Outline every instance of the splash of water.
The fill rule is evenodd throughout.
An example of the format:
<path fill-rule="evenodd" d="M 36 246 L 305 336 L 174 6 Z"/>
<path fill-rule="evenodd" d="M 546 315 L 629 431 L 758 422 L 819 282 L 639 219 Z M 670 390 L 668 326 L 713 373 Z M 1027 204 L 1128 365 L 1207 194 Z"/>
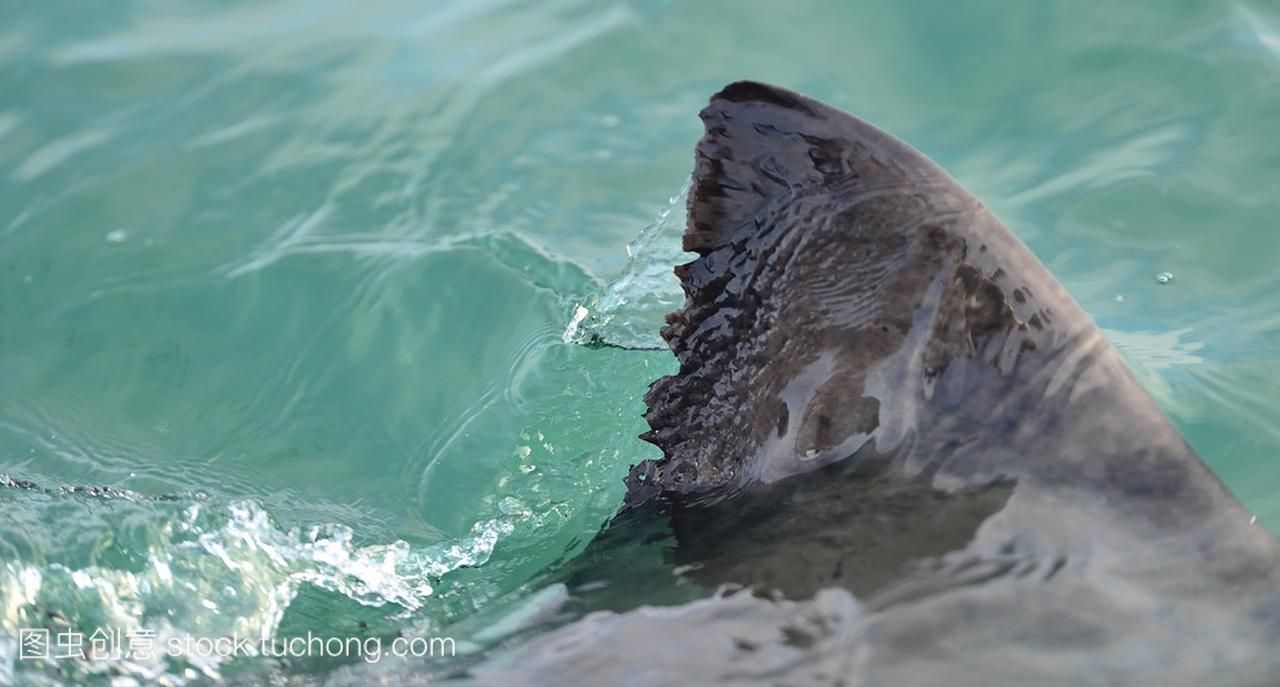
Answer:
<path fill-rule="evenodd" d="M 0 678 L 14 677 L 18 638 L 24 629 L 48 629 L 52 635 L 70 631 L 87 638 L 98 628 L 124 636 L 150 636 L 153 647 L 191 646 L 191 639 L 233 636 L 267 640 L 276 639 L 283 616 L 305 584 L 337 594 L 365 607 L 389 607 L 406 618 L 436 592 L 433 583 L 456 569 L 485 563 L 500 539 L 515 528 L 511 517 L 479 521 L 462 539 L 416 548 L 403 541 L 359 546 L 353 540 L 353 530 L 341 524 L 324 524 L 303 528 L 281 528 L 257 502 L 245 500 L 219 505 L 199 502 L 175 505 L 166 518 L 145 535 L 145 555 L 123 562 L 98 551 L 100 562 L 84 565 L 9 561 L 0 566 Z M 69 668 L 79 674 L 181 684 L 197 678 L 219 679 L 230 657 L 156 651 L 151 656 L 54 658 L 22 667 L 53 675 Z M 91 510 L 113 522 L 112 530 L 127 529 L 136 512 L 108 507 L 100 499 Z M 55 508 L 61 498 L 46 502 Z"/>
<path fill-rule="evenodd" d="M 622 275 L 610 284 L 601 295 L 590 297 L 575 305 L 570 322 L 563 335 L 564 342 L 592 346 L 612 346 L 632 349 L 667 350 L 658 333 L 666 315 L 680 307 L 684 297 L 671 270 L 675 265 L 688 261 L 689 256 L 681 250 L 681 237 L 684 230 L 684 212 L 689 186 L 687 182 L 651 223 L 627 247 L 628 263 Z"/>

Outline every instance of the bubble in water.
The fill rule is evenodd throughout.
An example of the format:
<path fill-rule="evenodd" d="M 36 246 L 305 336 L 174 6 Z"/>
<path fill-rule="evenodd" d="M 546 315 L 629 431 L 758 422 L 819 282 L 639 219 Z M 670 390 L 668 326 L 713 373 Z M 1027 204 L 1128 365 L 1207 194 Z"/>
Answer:
<path fill-rule="evenodd" d="M 127 237 L 127 233 L 123 230 L 118 229 L 110 232 L 106 235 L 105 240 L 108 244 L 117 245 L 123 243 Z"/>
<path fill-rule="evenodd" d="M 1123 294 L 1117 294 L 1115 297 L 1115 302 L 1120 303 L 1120 302 L 1124 302 L 1124 298 Z"/>
<path fill-rule="evenodd" d="M 580 305 L 576 305 L 574 314 L 570 322 L 562 336 L 564 343 L 568 344 L 574 341 L 577 335 L 579 326 L 582 322 L 589 314 L 588 309 Z"/>
<path fill-rule="evenodd" d="M 511 496 L 507 496 L 502 499 L 499 504 L 499 510 L 505 515 L 527 515 L 529 511 L 521 500 Z"/>
<path fill-rule="evenodd" d="M 1174 278 L 1174 276 L 1171 272 L 1166 271 L 1158 273 L 1155 277 L 1157 284 L 1168 284 L 1172 282 Z"/>

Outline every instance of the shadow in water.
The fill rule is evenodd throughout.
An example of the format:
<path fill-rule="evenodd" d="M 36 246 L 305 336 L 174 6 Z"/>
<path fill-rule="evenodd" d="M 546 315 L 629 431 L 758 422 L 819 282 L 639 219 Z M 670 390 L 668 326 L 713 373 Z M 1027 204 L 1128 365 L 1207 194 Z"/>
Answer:
<path fill-rule="evenodd" d="M 813 597 L 821 588 L 843 587 L 859 598 L 869 598 L 910 574 L 919 564 L 965 548 L 982 523 L 1005 507 L 1015 484 L 1007 481 L 949 491 L 934 489 L 930 473 L 907 478 L 892 461 L 877 456 L 857 457 L 770 484 L 754 484 L 726 498 L 660 499 L 622 511 L 578 559 L 568 563 L 566 580 L 585 610 L 626 610 L 637 606 L 684 602 L 725 585 L 749 587 L 762 596 L 801 600 Z"/>

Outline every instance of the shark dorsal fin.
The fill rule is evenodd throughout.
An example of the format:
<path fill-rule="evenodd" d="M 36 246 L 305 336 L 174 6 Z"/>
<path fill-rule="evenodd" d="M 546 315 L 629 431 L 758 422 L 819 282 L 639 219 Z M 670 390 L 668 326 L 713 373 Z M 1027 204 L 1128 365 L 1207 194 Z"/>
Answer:
<path fill-rule="evenodd" d="M 1161 503 L 1177 499 L 1179 517 L 1189 517 L 1235 501 L 1175 432 L 1086 314 L 1022 243 L 985 206 L 921 153 L 854 116 L 788 90 L 754 82 L 737 82 L 720 91 L 701 113 L 707 132 L 698 144 L 683 245 L 699 257 L 676 269 L 687 297 L 684 307 L 669 316 L 663 335 L 680 362 L 678 374 L 656 380 L 646 397 L 650 430 L 644 437 L 663 450 L 663 459 L 639 464 L 628 477 L 630 503 L 661 493 L 726 496 L 751 483 L 769 482 L 866 453 L 895 460 L 910 474 L 933 473 L 935 483 L 959 487 L 1002 478 Z"/>

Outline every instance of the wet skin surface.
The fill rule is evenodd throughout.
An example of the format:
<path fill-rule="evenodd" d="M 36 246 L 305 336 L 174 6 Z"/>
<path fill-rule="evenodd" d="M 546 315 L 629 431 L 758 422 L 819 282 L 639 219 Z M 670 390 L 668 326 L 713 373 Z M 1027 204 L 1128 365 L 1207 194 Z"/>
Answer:
<path fill-rule="evenodd" d="M 851 456 L 865 445 L 903 465 L 907 472 L 936 471 L 952 484 L 972 484 L 1002 477 L 1150 502 L 1179 501 L 1176 517 L 1195 518 L 1235 503 L 1166 421 L 1086 315 L 1019 241 L 981 204 L 923 156 L 857 119 L 796 94 L 755 83 L 737 83 L 722 91 L 701 114 L 708 131 L 699 145 L 685 246 L 701 257 L 677 269 L 688 298 L 685 307 L 671 315 L 663 334 L 680 361 L 680 374 L 656 381 L 648 395 L 649 440 L 664 450 L 663 460 L 639 464 L 630 475 L 631 503 L 657 492 L 684 494 L 717 489 L 727 493 L 753 482 L 769 482 Z"/>

